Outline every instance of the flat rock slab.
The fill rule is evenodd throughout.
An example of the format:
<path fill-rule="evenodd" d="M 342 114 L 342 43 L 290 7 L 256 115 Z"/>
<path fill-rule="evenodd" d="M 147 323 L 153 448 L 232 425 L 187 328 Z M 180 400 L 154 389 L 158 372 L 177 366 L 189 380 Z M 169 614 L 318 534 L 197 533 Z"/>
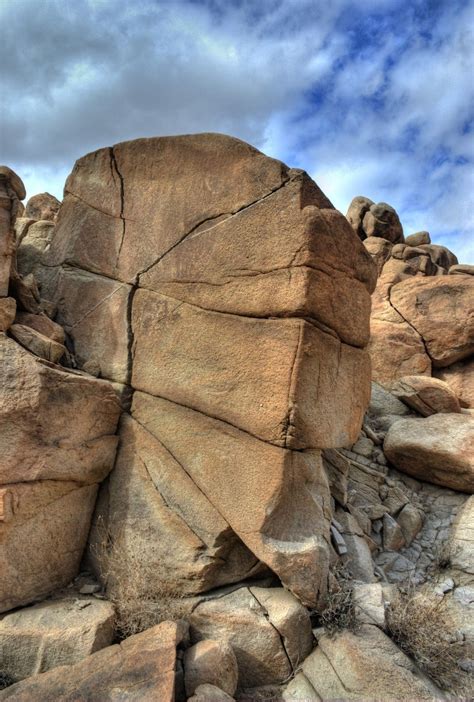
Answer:
<path fill-rule="evenodd" d="M 470 492 L 474 491 L 474 420 L 472 416 L 463 414 L 437 414 L 424 418 L 408 418 L 398 421 L 389 429 L 384 442 L 384 451 L 388 459 L 397 469 L 419 479 L 456 490 Z"/>
<path fill-rule="evenodd" d="M 114 636 L 114 609 L 112 603 L 92 598 L 71 598 L 46 601 L 34 606 L 17 610 L 0 618 L 0 670 L 17 681 L 62 665 L 70 665 L 111 644 Z"/>
<path fill-rule="evenodd" d="M 90 702 L 95 699 L 104 702 L 116 702 L 123 699 L 132 702 L 141 702 L 145 700 L 158 700 L 162 702 L 174 702 L 175 698 L 174 692 L 176 660 L 176 650 L 185 632 L 181 623 L 164 622 L 142 633 L 126 639 L 119 645 L 110 646 L 71 666 L 61 666 L 43 674 L 31 677 L 0 692 L 0 700 L 13 700 L 17 702 L 30 702 L 34 700 L 55 700 L 55 702 Z"/>

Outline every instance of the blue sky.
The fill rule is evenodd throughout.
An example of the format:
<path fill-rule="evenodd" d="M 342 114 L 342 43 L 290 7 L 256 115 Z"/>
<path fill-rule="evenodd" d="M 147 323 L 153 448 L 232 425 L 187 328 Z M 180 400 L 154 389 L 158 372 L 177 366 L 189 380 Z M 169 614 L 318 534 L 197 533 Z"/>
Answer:
<path fill-rule="evenodd" d="M 406 234 L 426 228 L 434 241 L 450 247 L 462 262 L 474 262 L 474 37 L 474 1 L 465 0 L 249 0 L 1 0 L 0 160 L 14 168 L 23 177 L 29 194 L 47 190 L 61 197 L 63 184 L 76 158 L 96 148 L 134 137 L 219 130 L 239 137 L 289 164 L 306 169 L 339 209 L 345 212 L 352 197 L 359 194 L 393 205 L 399 212 Z"/>

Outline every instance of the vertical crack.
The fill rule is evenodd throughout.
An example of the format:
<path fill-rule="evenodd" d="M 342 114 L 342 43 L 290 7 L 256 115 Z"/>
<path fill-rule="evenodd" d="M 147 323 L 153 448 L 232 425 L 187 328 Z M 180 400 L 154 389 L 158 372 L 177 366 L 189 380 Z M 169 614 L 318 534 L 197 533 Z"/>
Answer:
<path fill-rule="evenodd" d="M 262 603 L 257 597 L 254 593 L 251 588 L 247 588 L 248 591 L 262 609 L 265 618 L 274 630 L 278 636 L 281 644 L 282 649 L 287 659 L 290 669 L 292 676 L 295 672 L 295 666 L 294 666 L 289 653 L 286 647 L 285 641 L 285 637 L 271 620 L 270 615 L 268 611 Z"/>
<path fill-rule="evenodd" d="M 126 221 L 124 215 L 124 201 L 125 197 L 124 192 L 124 180 L 122 175 L 119 170 L 114 150 L 114 147 L 109 147 L 110 159 L 110 166 L 113 178 L 115 181 L 115 173 L 119 180 L 120 200 L 120 218 L 122 221 L 122 231 L 121 238 L 117 254 L 114 268 L 117 268 L 119 259 L 124 241 L 126 230 Z"/>

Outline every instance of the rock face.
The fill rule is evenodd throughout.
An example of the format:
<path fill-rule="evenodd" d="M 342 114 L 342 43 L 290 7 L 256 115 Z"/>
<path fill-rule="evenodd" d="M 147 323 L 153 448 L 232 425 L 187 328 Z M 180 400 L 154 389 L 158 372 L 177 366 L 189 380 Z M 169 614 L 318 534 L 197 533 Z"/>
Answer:
<path fill-rule="evenodd" d="M 0 563 L 2 575 L 0 583 L 0 612 L 29 602 L 67 583 L 76 573 L 85 543 L 99 483 L 112 468 L 117 441 L 114 434 L 120 410 L 119 402 L 109 384 L 77 373 L 71 373 L 34 357 L 10 339 L 0 334 L 0 362 L 2 382 L 0 393 L 0 452 L 2 456 L 0 471 Z"/>
<path fill-rule="evenodd" d="M 385 453 L 394 466 L 400 470 L 420 479 L 457 490 L 468 492 L 474 491 L 474 423 L 471 416 L 461 414 L 437 414 L 423 419 L 409 418 L 399 421 L 392 426 L 385 437 L 384 446 Z"/>
<path fill-rule="evenodd" d="M 329 490 L 319 450 L 349 444 L 356 438 L 369 397 L 369 363 L 365 349 L 369 336 L 370 295 L 377 275 L 369 255 L 344 219 L 303 171 L 291 170 L 236 139 L 213 134 L 185 137 L 143 139 L 100 150 L 79 160 L 66 184 L 65 194 L 52 241 L 35 268 L 44 296 L 58 311 L 57 318 L 70 336 L 79 367 L 95 367 L 102 377 L 130 386 L 135 391 L 129 414 L 122 423 L 122 447 L 101 515 L 113 537 L 127 542 L 127 529 L 146 535 L 147 527 L 166 537 L 153 544 L 152 559 L 172 565 L 166 571 L 181 586 L 196 593 L 244 578 L 262 561 L 303 601 L 315 606 L 325 589 L 329 559 Z M 180 491 L 171 487 L 170 475 L 179 476 Z"/>
<path fill-rule="evenodd" d="M 119 645 L 110 646 L 71 666 L 61 666 L 40 675 L 35 675 L 0 692 L 0 700 L 15 700 L 15 702 L 31 702 L 31 700 L 60 700 L 64 702 L 86 702 L 99 699 L 104 702 L 111 702 L 121 699 L 137 701 L 147 699 L 160 700 L 160 702 L 175 702 L 175 690 L 176 649 L 185 634 L 183 623 L 165 622 L 140 634 L 128 638 Z"/>
<path fill-rule="evenodd" d="M 45 192 L 34 196 L 29 199 L 26 206 L 25 215 L 28 218 L 45 221 L 55 221 L 61 204 L 57 198 L 49 193 Z"/>
<path fill-rule="evenodd" d="M 17 610 L 0 618 L 0 671 L 17 681 L 62 665 L 70 665 L 76 663 L 97 651 L 111 644 L 114 637 L 114 607 L 108 602 L 89 598 L 73 599 L 67 600 L 51 600 L 32 607 Z"/>
<path fill-rule="evenodd" d="M 303 663 L 301 677 L 297 683 L 301 686 L 306 685 L 306 692 L 304 697 L 292 696 L 291 686 L 284 696 L 285 702 L 293 699 L 318 700 L 350 700 L 373 699 L 424 700 L 443 699 L 443 694 L 423 676 L 408 657 L 381 631 L 373 625 L 363 625 L 357 635 L 346 631 L 333 638 L 324 635 L 319 638 L 318 647 Z"/>
<path fill-rule="evenodd" d="M 410 407 L 414 409 L 423 416 L 428 416 L 437 413 L 460 413 L 461 409 L 459 401 L 456 395 L 447 383 L 435 378 L 429 378 L 425 376 L 405 376 L 395 383 L 392 389 L 393 394 Z"/>

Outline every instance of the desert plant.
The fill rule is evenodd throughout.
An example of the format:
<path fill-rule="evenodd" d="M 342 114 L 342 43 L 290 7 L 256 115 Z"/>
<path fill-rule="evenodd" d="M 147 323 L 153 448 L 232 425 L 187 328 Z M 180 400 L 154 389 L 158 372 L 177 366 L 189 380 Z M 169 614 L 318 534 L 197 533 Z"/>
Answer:
<path fill-rule="evenodd" d="M 411 657 L 428 676 L 442 688 L 446 690 L 463 693 L 465 675 L 458 663 L 467 656 L 464 637 L 457 631 L 449 612 L 447 599 L 438 595 L 428 586 L 417 587 L 408 586 L 399 591 L 398 595 L 390 604 L 387 611 L 387 621 L 389 633 L 401 650 Z"/>
<path fill-rule="evenodd" d="M 107 589 L 107 596 L 114 605 L 116 614 L 116 626 L 118 637 L 125 638 L 145 630 L 163 621 L 175 620 L 186 617 L 190 609 L 183 597 L 166 578 L 166 573 L 160 571 L 160 566 L 143 558 L 138 540 L 127 534 L 126 545 L 123 532 L 112 536 L 101 522 L 96 528 L 97 539 L 93 547 L 95 561 L 99 570 L 100 580 Z"/>
<path fill-rule="evenodd" d="M 319 622 L 324 628 L 327 634 L 331 636 L 342 630 L 347 629 L 354 631 L 357 629 L 357 621 L 353 597 L 353 590 L 352 577 L 348 568 L 342 561 L 338 561 L 331 571 L 333 576 L 329 589 L 324 602 L 323 609 L 319 616 Z"/>

